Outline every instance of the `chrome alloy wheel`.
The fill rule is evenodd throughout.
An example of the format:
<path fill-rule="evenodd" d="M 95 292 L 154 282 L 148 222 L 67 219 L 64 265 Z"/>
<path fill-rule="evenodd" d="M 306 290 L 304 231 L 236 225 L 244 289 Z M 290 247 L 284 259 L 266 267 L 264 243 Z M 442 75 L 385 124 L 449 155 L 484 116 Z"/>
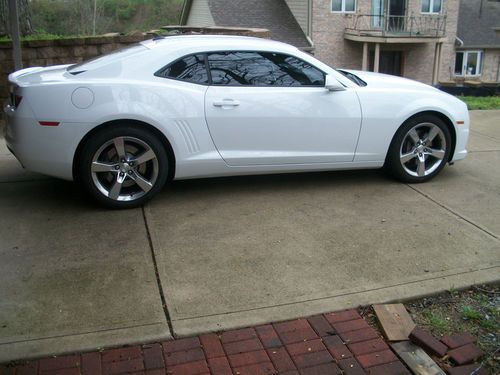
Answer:
<path fill-rule="evenodd" d="M 436 125 L 432 123 L 420 123 L 411 128 L 407 133 L 403 139 L 400 150 L 400 162 L 403 168 L 409 175 L 417 177 L 424 177 L 434 172 L 443 163 L 447 148 L 446 138 L 442 130 Z"/>
<path fill-rule="evenodd" d="M 159 166 L 157 156 L 151 147 L 146 143 L 138 138 L 127 136 L 116 137 L 106 142 L 97 150 L 93 156 L 91 166 L 91 173 L 93 182 L 100 192 L 105 196 L 111 199 L 119 201 L 132 201 L 140 198 L 149 192 L 153 187 L 159 175 Z"/>

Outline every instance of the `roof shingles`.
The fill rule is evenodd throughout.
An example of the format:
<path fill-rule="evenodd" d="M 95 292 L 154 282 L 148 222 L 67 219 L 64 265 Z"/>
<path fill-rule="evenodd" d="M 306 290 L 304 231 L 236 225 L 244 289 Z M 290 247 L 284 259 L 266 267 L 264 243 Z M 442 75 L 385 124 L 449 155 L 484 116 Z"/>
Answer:
<path fill-rule="evenodd" d="M 209 7 L 216 25 L 219 26 L 238 27 L 257 28 L 264 28 L 269 30 L 272 39 L 288 43 L 300 48 L 311 47 L 303 31 L 284 0 L 208 0 Z"/>
<path fill-rule="evenodd" d="M 460 3 L 458 28 L 457 35 L 464 43 L 464 48 L 471 47 L 482 48 L 486 47 L 493 48 L 500 48 L 500 38 L 499 34 L 495 32 L 494 27 L 500 27 L 500 2 L 496 1 L 468 0 L 461 0 Z"/>

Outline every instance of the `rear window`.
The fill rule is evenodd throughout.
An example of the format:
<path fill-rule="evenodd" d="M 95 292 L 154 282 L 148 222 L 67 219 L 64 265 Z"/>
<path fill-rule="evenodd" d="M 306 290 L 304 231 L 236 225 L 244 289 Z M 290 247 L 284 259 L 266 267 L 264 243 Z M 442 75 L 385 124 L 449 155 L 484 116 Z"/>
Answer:
<path fill-rule="evenodd" d="M 205 85 L 209 83 L 208 75 L 205 63 L 205 54 L 195 54 L 183 57 L 177 60 L 156 72 L 155 76 L 174 79 L 194 83 Z"/>
<path fill-rule="evenodd" d="M 148 48 L 140 44 L 135 44 L 135 45 L 111 52 L 83 62 L 69 66 L 67 69 L 68 72 L 74 75 L 84 72 L 88 70 L 92 70 L 106 65 L 112 62 L 137 54 L 144 51 L 148 49 Z"/>

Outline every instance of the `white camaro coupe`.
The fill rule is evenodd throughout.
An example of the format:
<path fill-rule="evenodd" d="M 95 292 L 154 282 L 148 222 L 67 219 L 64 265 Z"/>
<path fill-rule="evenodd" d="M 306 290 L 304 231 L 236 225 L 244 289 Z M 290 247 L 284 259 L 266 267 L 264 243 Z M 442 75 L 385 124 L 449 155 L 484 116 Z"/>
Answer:
<path fill-rule="evenodd" d="M 36 172 L 69 180 L 78 180 L 95 199 L 110 207 L 123 208 L 139 206 L 159 192 L 168 180 L 218 176 L 384 167 L 401 181 L 413 183 L 426 181 L 437 175 L 445 165 L 464 158 L 469 130 L 469 117 L 466 105 L 457 99 L 432 87 L 403 78 L 360 71 L 336 70 L 287 44 L 256 38 L 221 36 L 172 36 L 146 41 L 126 49 L 75 65 L 27 68 L 10 74 L 11 99 L 4 109 L 7 115 L 6 138 L 8 147 L 24 167 Z"/>

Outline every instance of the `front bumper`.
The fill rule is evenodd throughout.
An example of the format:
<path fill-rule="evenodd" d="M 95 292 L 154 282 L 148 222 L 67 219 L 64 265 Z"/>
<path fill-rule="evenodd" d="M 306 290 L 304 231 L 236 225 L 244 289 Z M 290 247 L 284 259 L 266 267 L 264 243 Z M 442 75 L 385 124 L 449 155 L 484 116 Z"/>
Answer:
<path fill-rule="evenodd" d="M 467 109 L 466 111 L 464 123 L 459 125 L 455 125 L 456 138 L 456 142 L 455 149 L 451 162 L 454 162 L 462 160 L 467 156 L 467 146 L 469 138 L 470 130 L 470 119 Z"/>

